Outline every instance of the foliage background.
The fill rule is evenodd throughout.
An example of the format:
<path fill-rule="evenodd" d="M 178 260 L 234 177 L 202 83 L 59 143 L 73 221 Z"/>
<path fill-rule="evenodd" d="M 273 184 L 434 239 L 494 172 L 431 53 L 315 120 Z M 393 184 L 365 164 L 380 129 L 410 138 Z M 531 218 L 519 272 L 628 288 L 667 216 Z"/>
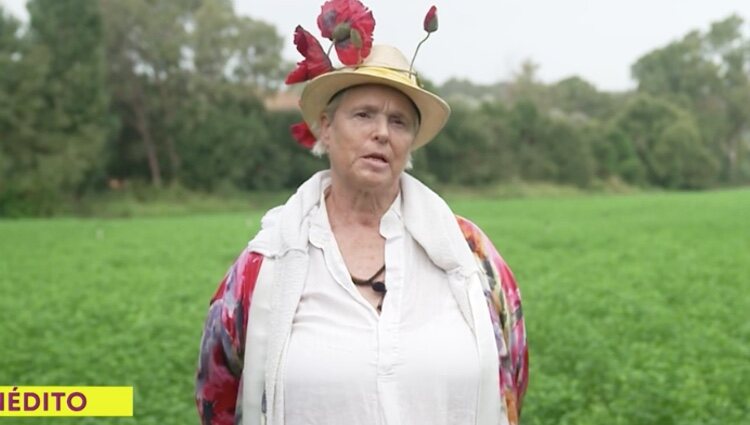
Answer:
<path fill-rule="evenodd" d="M 308 156 L 290 139 L 288 125 L 300 119 L 295 106 L 300 87 L 284 88 L 281 80 L 292 65 L 281 60 L 282 39 L 273 25 L 235 13 L 231 0 L 118 1 L 88 0 L 31 0 L 28 4 L 30 20 L 25 26 L 0 9 L 0 216 L 51 215 L 76 205 L 84 198 L 149 185 L 157 188 L 178 187 L 197 192 L 292 189 L 326 163 Z M 439 87 L 425 80 L 425 85 L 447 98 L 455 114 L 439 138 L 416 154 L 418 177 L 434 184 L 480 186 L 521 182 L 549 182 L 586 188 L 622 184 L 648 188 L 696 189 L 747 184 L 750 177 L 750 39 L 745 21 L 735 14 L 644 55 L 632 65 L 632 74 L 639 84 L 635 91 L 606 93 L 576 76 L 549 85 L 538 82 L 536 65 L 528 60 L 511 80 L 480 86 L 464 80 L 450 80 Z"/>

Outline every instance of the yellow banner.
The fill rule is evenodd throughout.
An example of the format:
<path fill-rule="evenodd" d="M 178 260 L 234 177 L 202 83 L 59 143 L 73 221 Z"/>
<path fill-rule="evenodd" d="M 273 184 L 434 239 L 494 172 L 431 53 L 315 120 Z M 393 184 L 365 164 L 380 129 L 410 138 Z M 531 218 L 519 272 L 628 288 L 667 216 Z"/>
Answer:
<path fill-rule="evenodd" d="M 64 386 L 2 386 L 0 390 L 0 417 L 9 416 L 94 416 L 98 417 L 111 416 L 133 416 L 133 387 Z"/>

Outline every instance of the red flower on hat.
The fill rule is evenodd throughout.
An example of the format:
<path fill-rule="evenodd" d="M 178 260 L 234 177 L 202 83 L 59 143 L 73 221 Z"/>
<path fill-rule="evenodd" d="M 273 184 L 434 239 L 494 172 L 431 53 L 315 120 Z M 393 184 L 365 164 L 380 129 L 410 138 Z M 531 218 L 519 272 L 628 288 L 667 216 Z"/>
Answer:
<path fill-rule="evenodd" d="M 437 11 L 436 6 L 433 5 L 428 11 L 424 19 L 423 27 L 426 32 L 431 33 L 437 31 L 438 27 Z"/>
<path fill-rule="evenodd" d="M 290 131 L 293 137 L 297 142 L 299 144 L 307 149 L 311 149 L 316 142 L 316 138 L 311 131 L 306 123 L 303 121 L 294 124 L 290 126 Z"/>
<path fill-rule="evenodd" d="M 297 63 L 297 67 L 287 75 L 285 82 L 287 84 L 292 84 L 309 80 L 329 71 L 333 69 L 330 59 L 314 36 L 300 26 L 297 26 L 295 30 L 294 41 L 298 51 L 303 55 L 305 59 Z"/>
<path fill-rule="evenodd" d="M 333 41 L 340 60 L 344 65 L 356 65 L 369 55 L 372 45 L 375 21 L 371 11 L 358 0 L 330 0 L 323 4 L 317 22 L 323 36 Z"/>

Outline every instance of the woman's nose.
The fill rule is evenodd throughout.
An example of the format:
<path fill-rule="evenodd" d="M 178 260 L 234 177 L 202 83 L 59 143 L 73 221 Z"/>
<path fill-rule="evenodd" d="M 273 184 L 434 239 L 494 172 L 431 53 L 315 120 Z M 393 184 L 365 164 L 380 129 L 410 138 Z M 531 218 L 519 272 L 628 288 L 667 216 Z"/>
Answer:
<path fill-rule="evenodd" d="M 388 141 L 389 134 L 388 121 L 386 117 L 380 115 L 375 121 L 374 135 L 374 139 L 379 142 L 383 143 Z"/>

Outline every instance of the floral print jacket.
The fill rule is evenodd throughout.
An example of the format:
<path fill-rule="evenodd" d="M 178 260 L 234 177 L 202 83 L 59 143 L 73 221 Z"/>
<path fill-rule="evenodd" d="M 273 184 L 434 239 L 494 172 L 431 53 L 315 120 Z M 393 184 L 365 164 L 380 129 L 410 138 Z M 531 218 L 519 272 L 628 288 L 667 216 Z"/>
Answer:
<path fill-rule="evenodd" d="M 203 425 L 221 425 L 240 424 L 242 415 L 239 406 L 241 384 L 248 313 L 252 302 L 253 293 L 263 260 L 263 255 L 245 249 L 230 268 L 211 300 L 201 342 L 195 394 L 199 417 Z M 528 384 L 528 353 L 520 293 L 511 271 L 489 239 L 475 224 L 461 217 L 456 217 L 465 238 L 486 276 L 489 286 L 485 293 L 498 348 L 500 390 L 504 398 L 509 424 L 515 425 L 519 424 L 522 401 Z"/>

